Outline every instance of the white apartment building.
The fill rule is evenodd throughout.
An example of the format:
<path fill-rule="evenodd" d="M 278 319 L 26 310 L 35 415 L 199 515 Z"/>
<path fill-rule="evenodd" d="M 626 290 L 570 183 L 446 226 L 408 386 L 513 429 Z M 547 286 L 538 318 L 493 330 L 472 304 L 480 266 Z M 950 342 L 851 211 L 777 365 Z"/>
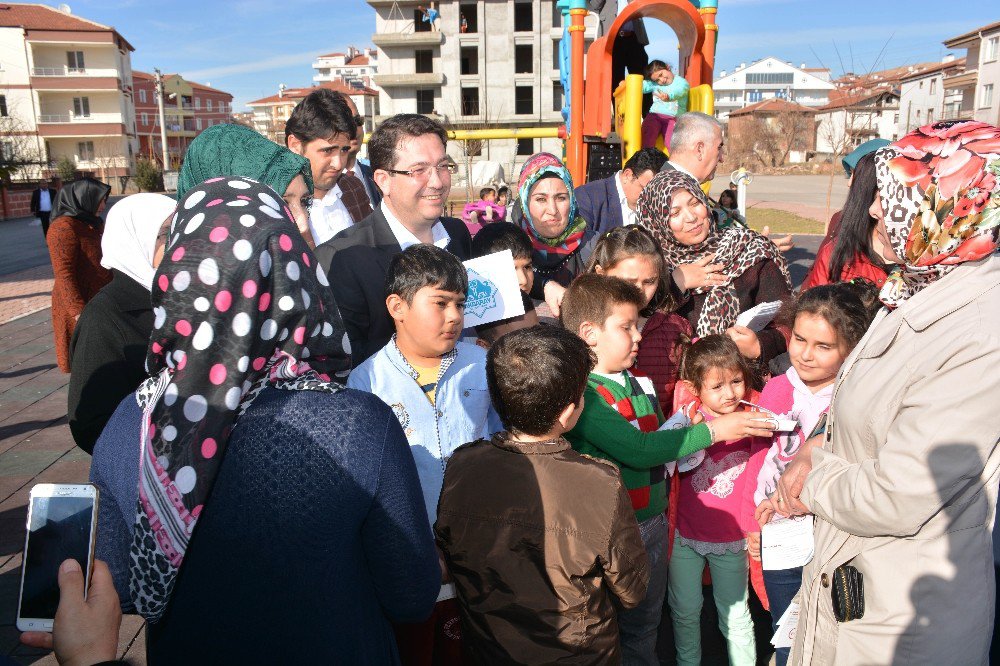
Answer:
<path fill-rule="evenodd" d="M 806 68 L 804 63 L 797 67 L 788 62 L 769 56 L 750 64 L 742 63 L 731 72 L 721 71 L 713 83 L 716 117 L 725 123 L 730 112 L 767 99 L 783 99 L 813 108 L 822 107 L 829 102 L 829 94 L 835 87 L 830 80 L 829 69 Z"/>
<path fill-rule="evenodd" d="M 953 108 L 953 116 L 961 118 L 967 118 L 995 125 L 1000 124 L 1000 20 L 942 42 L 948 49 L 967 49 L 965 71 L 946 78 L 943 83 L 956 96 L 961 95 L 960 106 Z"/>
<path fill-rule="evenodd" d="M 346 83 L 369 88 L 373 87 L 372 79 L 378 72 L 378 58 L 376 49 L 372 48 L 359 49 L 351 45 L 346 52 L 338 52 L 318 56 L 311 66 L 316 72 L 312 80 L 318 84 L 341 80 Z"/>
<path fill-rule="evenodd" d="M 373 78 L 380 91 L 380 117 L 401 113 L 419 113 L 431 116 L 453 129 L 554 127 L 562 124 L 563 93 L 556 58 L 562 31 L 561 14 L 553 0 L 491 0 L 487 1 L 445 0 L 434 4 L 441 15 L 434 27 L 422 21 L 421 0 L 367 0 L 376 11 L 375 33 L 372 39 L 378 50 L 379 73 Z M 460 163 L 467 158 L 500 162 L 508 181 L 515 179 L 525 158 L 541 150 L 561 153 L 561 140 L 553 138 L 449 143 L 449 154 Z M 587 16 L 586 46 L 597 36 L 597 16 L 593 14 Z"/>
<path fill-rule="evenodd" d="M 944 86 L 944 80 L 963 73 L 965 66 L 965 58 L 956 59 L 953 55 L 947 55 L 942 62 L 919 70 L 900 78 L 900 108 L 897 126 L 897 133 L 900 137 L 920 126 L 941 120 L 953 119 L 961 117 L 962 91 Z"/>
<path fill-rule="evenodd" d="M 869 139 L 880 138 L 892 141 L 899 138 L 899 94 L 891 84 L 851 94 L 838 94 L 833 101 L 817 110 L 815 117 L 817 123 L 816 136 L 816 153 L 834 157 L 844 155 Z"/>
<path fill-rule="evenodd" d="M 89 173 L 117 187 L 122 183 L 114 177 L 128 177 L 137 149 L 133 85 L 130 54 L 135 49 L 114 29 L 41 4 L 5 4 L 0 12 L 0 121 L 4 126 L 2 148 L 5 161 L 26 162 L 13 174 L 16 179 L 27 180 L 52 175 L 54 165 L 63 157 L 69 157 L 80 171 Z"/>

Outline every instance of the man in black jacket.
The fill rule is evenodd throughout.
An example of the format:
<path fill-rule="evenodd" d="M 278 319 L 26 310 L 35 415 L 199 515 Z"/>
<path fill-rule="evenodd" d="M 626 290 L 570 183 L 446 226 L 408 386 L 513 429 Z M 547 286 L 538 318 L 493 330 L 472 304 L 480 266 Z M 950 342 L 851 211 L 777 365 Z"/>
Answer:
<path fill-rule="evenodd" d="M 37 189 L 33 191 L 30 203 L 30 209 L 31 213 L 39 218 L 41 222 L 43 230 L 43 234 L 47 236 L 51 213 L 54 207 L 56 190 L 52 188 L 47 180 L 41 180 Z"/>
<path fill-rule="evenodd" d="M 465 261 L 471 257 L 471 237 L 464 223 L 457 219 L 443 216 L 455 167 L 446 153 L 447 133 L 439 123 L 419 114 L 400 114 L 384 121 L 371 136 L 368 148 L 374 178 L 384 198 L 371 215 L 315 248 L 316 257 L 326 271 L 346 327 L 355 367 L 391 340 L 394 329 L 386 304 L 384 289 L 389 262 L 395 254 L 414 244 L 429 243 L 446 249 Z"/>

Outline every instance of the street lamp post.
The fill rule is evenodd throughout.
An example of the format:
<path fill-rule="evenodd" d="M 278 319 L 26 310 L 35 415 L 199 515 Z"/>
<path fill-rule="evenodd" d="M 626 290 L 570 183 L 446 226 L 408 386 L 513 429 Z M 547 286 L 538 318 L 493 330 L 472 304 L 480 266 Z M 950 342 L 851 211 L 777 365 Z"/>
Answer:
<path fill-rule="evenodd" d="M 161 133 L 163 168 L 164 172 L 169 171 L 171 167 L 169 160 L 168 146 L 167 141 L 167 133 L 165 123 L 164 100 L 165 93 L 162 73 L 158 68 L 154 68 L 156 91 L 158 106 L 158 110 Z"/>

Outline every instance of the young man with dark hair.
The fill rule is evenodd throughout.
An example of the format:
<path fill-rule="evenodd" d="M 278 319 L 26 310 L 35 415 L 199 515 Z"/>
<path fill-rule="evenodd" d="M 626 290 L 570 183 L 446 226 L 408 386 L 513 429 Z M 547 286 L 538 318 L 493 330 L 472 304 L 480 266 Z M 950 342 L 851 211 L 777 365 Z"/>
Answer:
<path fill-rule="evenodd" d="M 624 608 L 634 607 L 644 596 L 648 578 L 646 557 L 625 487 L 614 465 L 575 452 L 561 435 L 574 426 L 584 405 L 583 394 L 594 360 L 585 343 L 570 332 L 551 326 L 538 326 L 509 333 L 494 344 L 488 355 L 486 373 L 491 397 L 506 431 L 458 448 L 446 468 L 434 532 L 456 587 L 463 628 L 463 641 L 470 664 L 570 663 L 609 664 L 621 662 L 615 600 Z"/>
<path fill-rule="evenodd" d="M 645 148 L 638 151 L 626 162 L 621 171 L 610 177 L 592 181 L 575 188 L 579 214 L 585 219 L 590 227 L 596 230 L 598 236 L 620 226 L 635 224 L 635 205 L 644 188 L 658 172 L 667 159 L 663 152 L 655 148 Z"/>
<path fill-rule="evenodd" d="M 423 243 L 446 249 L 463 261 L 470 257 L 471 236 L 462 220 L 443 216 L 455 166 L 446 153 L 447 133 L 439 123 L 419 114 L 401 114 L 383 121 L 370 137 L 368 149 L 375 180 L 384 197 L 379 208 L 364 220 L 341 232 L 334 238 L 316 247 L 315 254 L 322 267 L 326 269 L 352 346 L 354 363 L 358 364 L 386 345 L 393 333 L 393 324 L 385 306 L 385 296 L 382 289 L 391 259 L 410 246 Z"/>
<path fill-rule="evenodd" d="M 286 145 L 290 150 L 308 159 L 311 167 L 314 189 L 313 203 L 310 208 L 309 225 L 314 241 L 318 245 L 330 239 L 339 232 L 368 216 L 372 211 L 363 193 L 357 194 L 363 187 L 360 182 L 350 183 L 350 195 L 345 195 L 341 181 L 356 130 L 352 114 L 344 96 L 332 90 L 321 88 L 309 94 L 293 110 L 285 126 Z"/>
<path fill-rule="evenodd" d="M 395 413 L 410 444 L 419 477 L 430 524 L 434 523 L 445 466 L 453 451 L 465 442 L 481 438 L 501 429 L 500 421 L 492 407 L 486 384 L 485 352 L 476 345 L 460 342 L 468 280 L 464 266 L 454 255 L 431 244 L 415 244 L 392 258 L 385 283 L 385 304 L 397 331 L 388 344 L 353 370 L 346 385 L 378 395 Z M 442 627 L 457 616 L 453 587 L 445 576 L 434 614 L 426 623 L 397 626 L 397 639 L 403 664 L 448 662 L 460 647 L 457 638 L 450 641 Z"/>

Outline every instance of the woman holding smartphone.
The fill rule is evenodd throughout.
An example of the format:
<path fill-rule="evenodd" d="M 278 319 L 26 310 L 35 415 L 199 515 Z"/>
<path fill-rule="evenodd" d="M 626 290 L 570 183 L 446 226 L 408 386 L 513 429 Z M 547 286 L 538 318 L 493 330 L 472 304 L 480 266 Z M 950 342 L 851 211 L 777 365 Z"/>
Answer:
<path fill-rule="evenodd" d="M 390 408 L 373 396 L 346 389 L 339 381 L 351 368 L 347 340 L 327 279 L 273 189 L 245 177 L 214 179 L 188 190 L 153 284 L 152 302 L 155 319 L 146 365 L 153 376 L 121 404 L 95 447 L 92 479 L 103 492 L 97 556 L 109 562 L 119 594 L 149 621 L 147 645 L 149 664 L 185 663 L 193 654 L 208 661 L 236 663 L 391 663 L 397 659 L 390 622 L 422 621 L 430 612 L 440 588 L 440 571 L 412 458 L 403 433 Z M 123 473 L 123 461 L 141 461 Z"/>

